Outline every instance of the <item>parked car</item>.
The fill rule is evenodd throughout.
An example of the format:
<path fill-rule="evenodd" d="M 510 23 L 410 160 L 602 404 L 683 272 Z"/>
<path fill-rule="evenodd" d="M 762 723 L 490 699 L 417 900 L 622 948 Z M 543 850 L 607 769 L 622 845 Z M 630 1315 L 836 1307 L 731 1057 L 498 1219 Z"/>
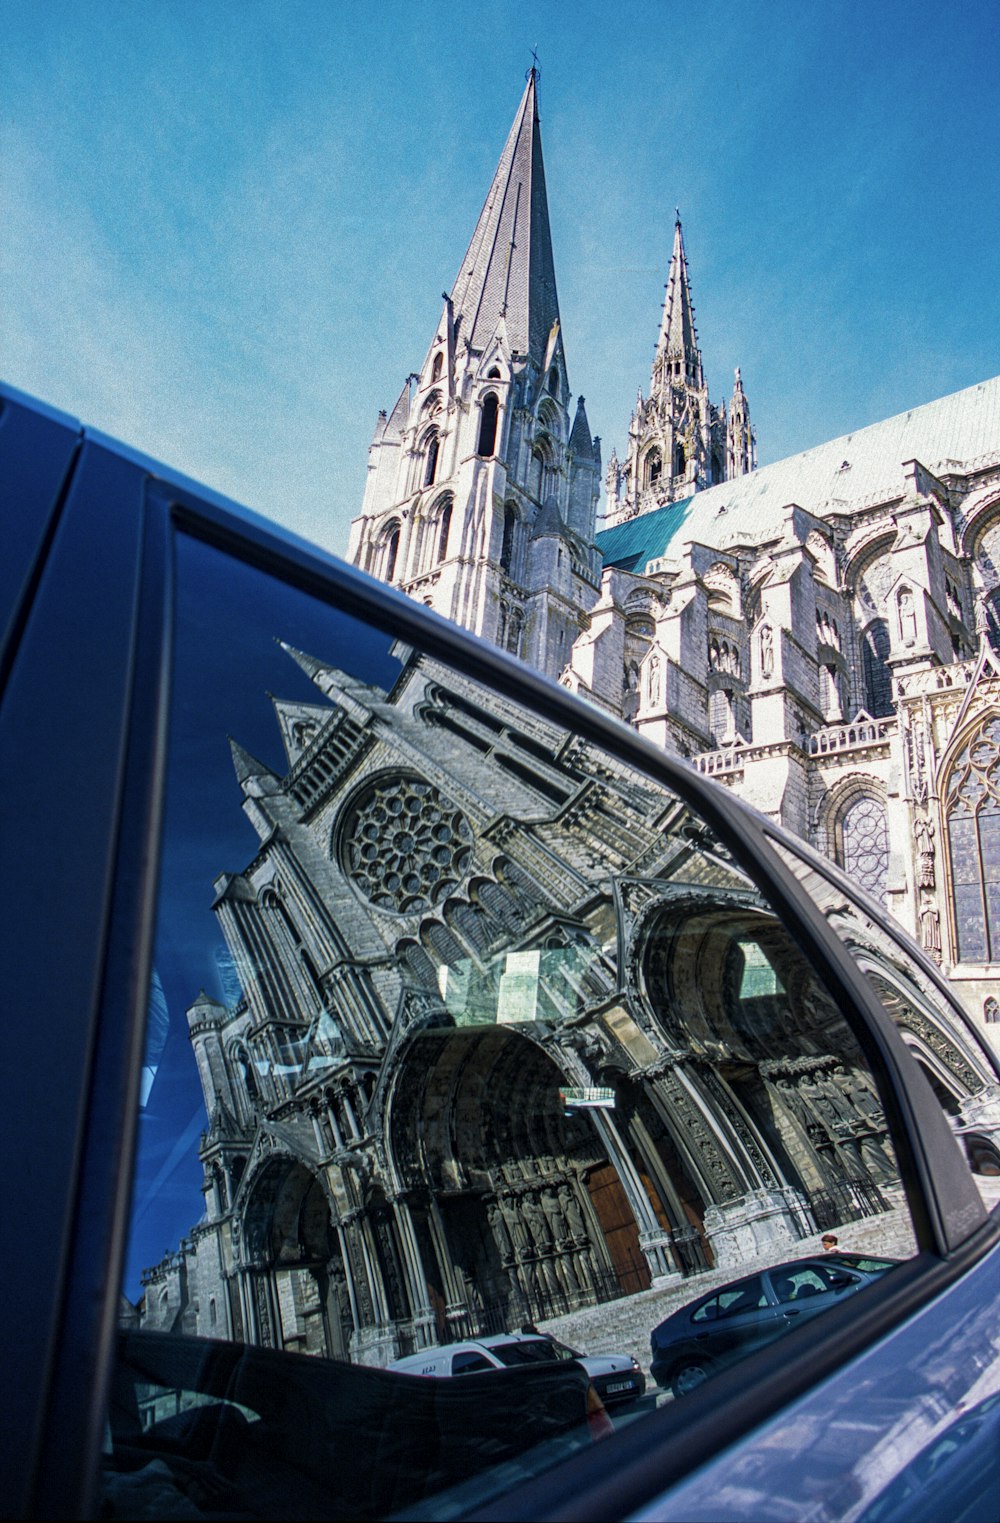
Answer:
<path fill-rule="evenodd" d="M 878 1497 L 879 1523 L 919 1516 L 908 1484 L 934 1435 L 974 1410 L 976 1467 L 962 1517 L 989 1503 L 998 1472 L 1000 1341 L 995 1312 L 1000 1236 L 944 1112 L 993 1137 L 1000 1071 L 931 959 L 833 865 L 682 760 L 406 597 L 114 441 L 9 390 L 0 390 L 0 746 L 4 1165 L 0 1201 L 8 1228 L 0 1508 L 12 1518 L 136 1516 L 766 1520 L 859 1518 Z M 762 1245 L 797 1242 L 820 1221 L 892 1222 L 902 1263 L 854 1288 L 818 1290 L 828 1308 L 684 1396 L 593 1445 L 584 1405 L 591 1380 L 572 1360 L 419 1382 L 376 1366 L 430 1343 L 443 1316 L 466 1328 L 578 1309 L 599 1320 L 619 1297 L 715 1272 L 746 1276 Z M 920 1506 L 950 1515 L 932 1474 L 921 1480 Z M 777 758 L 785 798 L 795 794 L 794 746 Z M 684 679 L 674 659 L 657 680 Z"/>
<path fill-rule="evenodd" d="M 585 1355 L 551 1337 L 519 1334 L 502 1334 L 437 1346 L 392 1362 L 390 1369 L 420 1376 L 448 1377 L 493 1369 L 510 1368 L 556 1361 L 576 1361 L 586 1370 L 597 1393 L 606 1406 L 638 1400 L 646 1391 L 646 1379 L 638 1360 L 631 1355 Z"/>
<path fill-rule="evenodd" d="M 784 1262 L 715 1289 L 673 1313 L 651 1332 L 652 1375 L 661 1387 L 669 1387 L 676 1398 L 686 1394 L 715 1373 L 781 1337 L 882 1276 L 897 1265 L 897 1260 L 829 1251 L 823 1255 Z"/>

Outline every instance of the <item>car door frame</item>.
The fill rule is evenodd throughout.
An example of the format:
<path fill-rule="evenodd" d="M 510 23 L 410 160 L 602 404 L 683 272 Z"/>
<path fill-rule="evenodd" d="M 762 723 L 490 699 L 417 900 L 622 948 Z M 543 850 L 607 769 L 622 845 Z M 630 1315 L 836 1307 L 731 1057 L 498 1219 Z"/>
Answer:
<path fill-rule="evenodd" d="M 878 1080 L 921 1253 L 890 1276 L 827 1315 L 823 1330 L 756 1385 L 755 1418 L 773 1411 L 933 1295 L 986 1251 L 997 1236 L 934 1096 L 871 986 L 767 838 L 777 833 L 724 790 L 618 722 L 405 596 L 100 434 L 61 421 L 64 470 L 23 576 L 0 704 L 0 781 L 17 790 L 22 806 L 0 848 L 6 871 L 30 880 L 8 920 L 3 972 L 17 1009 L 2 1099 L 16 1132 L 46 1116 L 46 1147 L 24 1146 L 25 1167 L 5 1182 L 5 1202 L 15 1221 L 33 1220 L 45 1246 L 44 1264 L 19 1263 L 13 1291 L 24 1321 L 5 1398 L 9 1458 L 1 1472 L 14 1516 L 87 1516 L 98 1458 L 129 1208 L 146 999 L 150 972 L 169 686 L 174 535 L 189 534 L 350 614 L 367 619 L 510 698 L 528 704 L 666 786 L 695 809 L 765 892 L 847 1018 Z M 660 1489 L 746 1430 L 744 1366 L 685 1399 L 686 1414 L 663 1454 L 645 1423 L 620 1435 L 616 1507 Z M 586 1482 L 591 1457 L 583 1456 L 550 1493 L 546 1477 L 527 1486 L 524 1516 L 555 1516 L 575 1496 L 578 1516 L 605 1516 L 606 1495 Z M 58 958 L 51 957 L 50 925 L 66 929 Z M 39 1031 L 46 1034 L 45 1063 L 31 1061 Z M 510 1496 L 495 1516 L 517 1516 L 518 1498 Z M 56 675 L 62 691 L 46 701 Z"/>

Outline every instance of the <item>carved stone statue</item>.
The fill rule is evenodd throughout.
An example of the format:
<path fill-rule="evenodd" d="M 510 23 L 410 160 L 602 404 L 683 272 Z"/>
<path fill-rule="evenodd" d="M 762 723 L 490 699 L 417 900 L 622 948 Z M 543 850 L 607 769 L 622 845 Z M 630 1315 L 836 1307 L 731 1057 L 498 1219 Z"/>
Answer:
<path fill-rule="evenodd" d="M 918 816 L 914 822 L 914 835 L 918 850 L 918 885 L 922 888 L 933 889 L 936 883 L 935 870 L 935 849 L 933 844 L 935 832 L 934 823 L 925 816 Z"/>
<path fill-rule="evenodd" d="M 773 672 L 773 634 L 770 624 L 764 624 L 761 629 L 760 636 L 760 648 L 761 676 L 770 677 Z"/>
<path fill-rule="evenodd" d="M 564 1214 L 572 1237 L 585 1240 L 588 1236 L 582 1212 L 574 1190 L 569 1184 L 561 1186 L 559 1194 Z"/>
<path fill-rule="evenodd" d="M 538 1203 L 532 1195 L 526 1194 L 523 1199 L 522 1208 L 523 1217 L 532 1241 L 536 1248 L 543 1252 L 551 1248 L 551 1239 L 545 1215 Z"/>
<path fill-rule="evenodd" d="M 487 1208 L 487 1214 L 490 1227 L 494 1240 L 500 1253 L 502 1262 L 507 1263 L 514 1257 L 514 1249 L 504 1216 L 498 1202 L 492 1201 Z"/>

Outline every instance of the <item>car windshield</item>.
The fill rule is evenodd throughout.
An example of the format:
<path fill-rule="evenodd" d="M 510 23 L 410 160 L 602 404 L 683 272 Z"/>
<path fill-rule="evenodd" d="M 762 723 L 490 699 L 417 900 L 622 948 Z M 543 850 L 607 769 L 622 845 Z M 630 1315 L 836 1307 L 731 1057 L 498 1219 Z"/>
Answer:
<path fill-rule="evenodd" d="M 104 1483 L 112 1509 L 160 1461 L 185 1507 L 200 1476 L 237 1511 L 257 1497 L 243 1428 L 225 1411 L 226 1443 L 214 1446 L 165 1425 L 206 1395 L 249 1411 L 276 1490 L 287 1465 L 316 1482 L 338 1468 L 358 1481 L 353 1516 L 380 1516 L 434 1502 L 461 1480 L 502 1491 L 515 1457 L 520 1475 L 556 1462 L 569 1442 L 589 1442 L 586 1381 L 561 1347 L 544 1340 L 494 1344 L 502 1365 L 560 1368 L 463 1375 L 463 1412 L 400 1400 L 394 1384 L 431 1385 L 384 1367 L 439 1346 L 535 1326 L 595 1351 L 633 1354 L 669 1397 L 684 1382 L 650 1353 L 653 1326 L 712 1289 L 718 1326 L 738 1324 L 730 1282 L 818 1249 L 824 1231 L 879 1268 L 914 1252 L 914 1236 L 878 1081 L 840 1009 L 753 878 L 714 829 L 675 793 L 558 721 L 366 623 L 180 534 L 164 834 L 131 1229 L 121 1306 L 122 1344 Z M 373 1490 L 362 1463 L 370 1428 L 384 1421 L 417 1456 L 448 1450 L 449 1463 L 401 1462 L 396 1490 Z M 990 1079 L 946 1010 L 929 1019 L 959 1105 L 983 1090 Z M 253 1371 L 198 1360 L 206 1342 L 253 1352 Z M 173 1348 L 173 1363 L 153 1359 L 157 1336 Z M 311 1412 L 339 1412 L 317 1428 Z"/>

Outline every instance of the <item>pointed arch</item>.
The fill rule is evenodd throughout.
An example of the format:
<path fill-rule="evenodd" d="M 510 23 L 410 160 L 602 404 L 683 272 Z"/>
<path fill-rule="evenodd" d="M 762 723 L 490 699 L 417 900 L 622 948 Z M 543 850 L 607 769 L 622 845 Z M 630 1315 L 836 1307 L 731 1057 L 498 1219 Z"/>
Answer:
<path fill-rule="evenodd" d="M 838 863 L 852 880 L 883 904 L 886 900 L 889 858 L 888 824 L 884 802 L 875 791 L 854 790 L 838 811 L 834 825 L 835 856 Z"/>
<path fill-rule="evenodd" d="M 480 420 L 479 435 L 476 452 L 479 457 L 490 458 L 495 454 L 499 408 L 499 400 L 497 394 L 491 391 L 483 397 L 480 406 Z"/>
<path fill-rule="evenodd" d="M 369 568 L 376 577 L 388 582 L 393 581 L 397 566 L 401 532 L 401 522 L 394 518 L 387 523 L 379 533 L 374 543 Z"/>
<path fill-rule="evenodd" d="M 426 487 L 432 485 L 436 478 L 440 449 L 440 434 L 438 429 L 434 427 L 428 431 L 423 440 L 422 451 L 423 458 L 422 485 Z"/>
<path fill-rule="evenodd" d="M 887 622 L 884 618 L 878 617 L 870 621 L 862 632 L 862 674 L 864 690 L 864 707 L 872 718 L 889 717 L 893 711 L 891 670 L 888 663 L 890 640 Z"/>
<path fill-rule="evenodd" d="M 647 453 L 644 464 L 644 485 L 648 488 L 654 487 L 661 478 L 663 466 L 662 454 L 658 446 L 653 446 Z"/>
<path fill-rule="evenodd" d="M 955 956 L 959 962 L 1000 962 L 1000 712 L 992 707 L 965 730 L 942 769 L 942 796 Z"/>
<path fill-rule="evenodd" d="M 516 509 L 512 503 L 508 502 L 504 508 L 503 528 L 500 561 L 501 570 L 510 575 L 512 574 L 519 518 Z"/>

